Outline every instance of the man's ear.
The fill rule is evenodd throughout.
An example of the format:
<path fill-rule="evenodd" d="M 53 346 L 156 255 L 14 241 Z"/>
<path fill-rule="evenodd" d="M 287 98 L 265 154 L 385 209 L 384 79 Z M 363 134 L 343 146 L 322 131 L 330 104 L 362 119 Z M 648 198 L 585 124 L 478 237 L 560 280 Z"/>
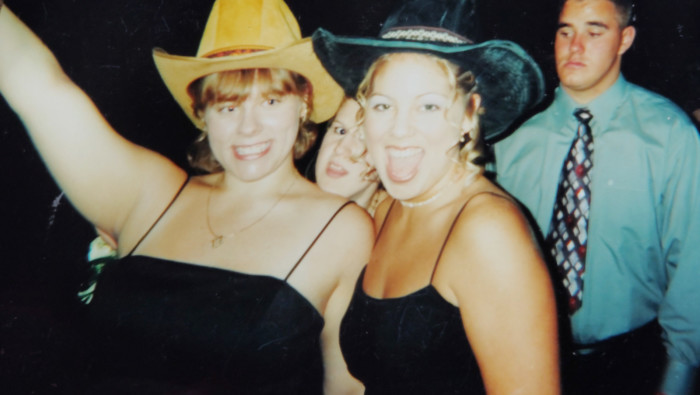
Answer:
<path fill-rule="evenodd" d="M 621 31 L 622 38 L 620 46 L 618 50 L 618 55 L 624 54 L 632 45 L 636 36 L 636 30 L 634 26 L 627 26 Z"/>

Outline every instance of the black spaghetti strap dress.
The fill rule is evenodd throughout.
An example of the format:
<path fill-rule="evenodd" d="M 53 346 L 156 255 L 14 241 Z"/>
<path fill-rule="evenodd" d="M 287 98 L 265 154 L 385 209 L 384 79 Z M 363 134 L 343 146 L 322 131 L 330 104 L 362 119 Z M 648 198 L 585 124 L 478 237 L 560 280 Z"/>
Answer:
<path fill-rule="evenodd" d="M 87 393 L 104 394 L 322 394 L 323 371 L 320 336 L 325 321 L 312 304 L 286 281 L 344 205 L 330 219 L 301 258 L 291 269 L 284 280 L 269 276 L 248 274 L 157 258 L 130 254 L 106 267 L 101 273 L 87 313 L 94 329 L 93 367 L 89 375 Z"/>
<path fill-rule="evenodd" d="M 454 394 L 484 394 L 485 390 L 477 363 L 465 332 L 459 309 L 444 299 L 432 284 L 437 265 L 454 226 L 467 202 L 456 216 L 435 262 L 429 285 L 402 297 L 378 299 L 367 295 L 363 289 L 364 269 L 358 280 L 352 300 L 341 324 L 340 341 L 343 354 L 351 373 L 365 385 L 367 395 Z M 378 233 L 377 240 L 381 235 L 384 224 Z"/>

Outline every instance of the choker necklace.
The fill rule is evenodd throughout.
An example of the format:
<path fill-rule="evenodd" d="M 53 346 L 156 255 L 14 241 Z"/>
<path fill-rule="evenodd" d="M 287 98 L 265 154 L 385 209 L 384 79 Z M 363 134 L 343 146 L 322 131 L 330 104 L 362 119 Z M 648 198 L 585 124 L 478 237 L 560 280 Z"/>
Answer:
<path fill-rule="evenodd" d="M 399 200 L 399 201 L 403 207 L 409 208 L 413 208 L 423 206 L 431 203 L 437 199 L 445 190 L 447 186 L 447 184 L 445 187 L 441 189 L 436 193 L 432 196 L 427 199 L 421 201 L 413 202 L 406 201 L 402 200 Z"/>
<path fill-rule="evenodd" d="M 403 207 L 409 208 L 413 208 L 423 206 L 431 203 L 438 199 L 446 189 L 449 189 L 454 183 L 455 185 L 455 180 L 452 180 L 432 196 L 422 201 L 412 202 L 401 200 L 399 201 Z M 468 175 L 464 181 L 463 187 L 467 187 L 471 185 L 475 181 L 477 174 L 473 173 Z"/>
<path fill-rule="evenodd" d="M 295 177 L 284 192 L 270 207 L 263 215 L 251 223 L 242 228 L 228 234 L 217 234 L 213 229 L 211 225 L 210 214 L 210 204 L 213 187 L 210 187 L 207 199 L 206 212 L 206 221 L 208 229 L 212 236 L 211 245 L 212 248 L 218 248 L 223 242 L 225 238 L 231 237 L 248 229 L 260 222 L 268 215 L 287 194 L 296 181 Z"/>

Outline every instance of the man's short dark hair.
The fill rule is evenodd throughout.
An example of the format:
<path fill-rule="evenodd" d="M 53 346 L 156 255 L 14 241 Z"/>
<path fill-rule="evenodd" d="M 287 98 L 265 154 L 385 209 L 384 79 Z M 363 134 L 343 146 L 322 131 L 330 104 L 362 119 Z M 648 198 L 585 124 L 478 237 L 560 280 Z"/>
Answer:
<path fill-rule="evenodd" d="M 633 22 L 634 18 L 633 12 L 634 8 L 634 0 L 606 0 L 613 3 L 617 9 L 618 15 L 618 21 L 621 28 L 624 28 L 628 26 Z M 559 12 L 561 15 L 561 12 L 565 3 L 570 0 L 560 0 L 559 3 Z M 571 0 L 572 1 L 583 1 L 581 0 Z"/>

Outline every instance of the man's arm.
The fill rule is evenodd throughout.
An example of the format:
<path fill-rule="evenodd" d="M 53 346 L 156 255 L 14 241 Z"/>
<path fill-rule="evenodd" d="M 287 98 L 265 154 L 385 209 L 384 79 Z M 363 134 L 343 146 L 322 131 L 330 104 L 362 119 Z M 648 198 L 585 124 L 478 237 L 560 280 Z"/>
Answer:
<path fill-rule="evenodd" d="M 666 273 L 668 277 L 668 287 L 659 314 L 659 321 L 663 328 L 668 357 L 668 361 L 660 390 L 664 395 L 691 394 L 700 356 L 700 288 L 697 283 L 700 278 L 700 213 L 698 209 L 700 202 L 700 141 L 697 130 L 686 119 L 682 118 L 674 122 L 669 138 L 670 142 L 666 166 L 666 185 L 663 198 L 664 215 L 662 244 L 666 259 Z"/>

